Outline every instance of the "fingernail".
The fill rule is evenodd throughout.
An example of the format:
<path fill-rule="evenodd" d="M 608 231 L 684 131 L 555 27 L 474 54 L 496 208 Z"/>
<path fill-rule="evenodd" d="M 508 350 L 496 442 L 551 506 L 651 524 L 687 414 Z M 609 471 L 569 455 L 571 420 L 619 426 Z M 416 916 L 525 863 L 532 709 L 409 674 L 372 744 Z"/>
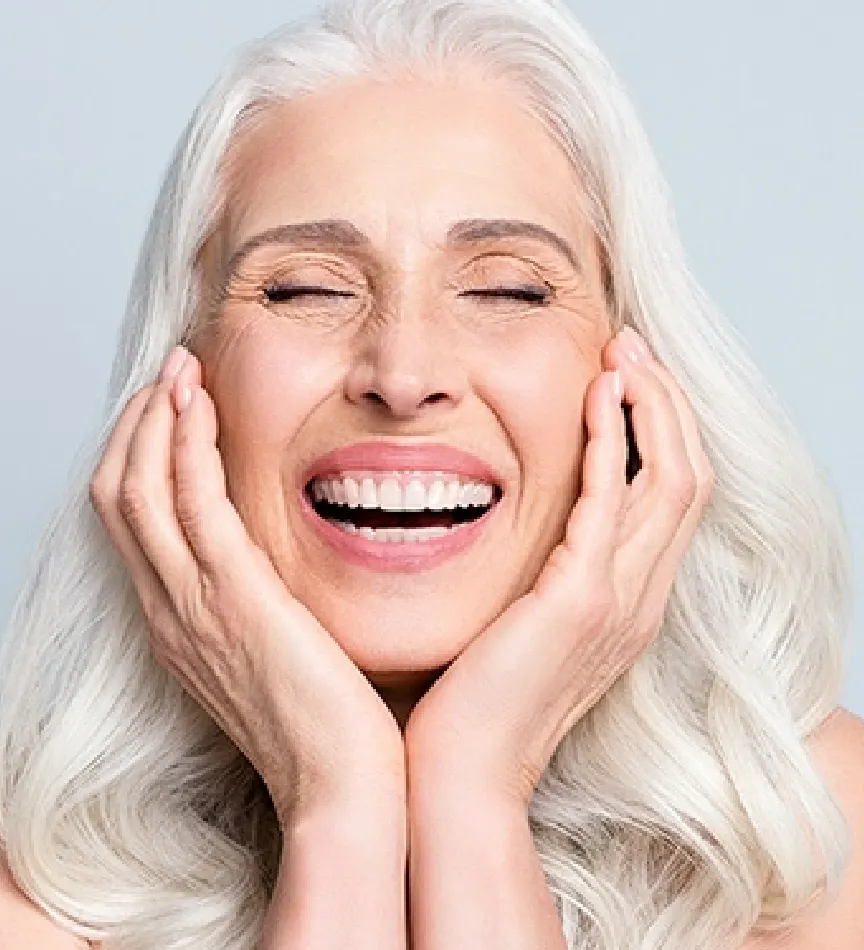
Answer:
<path fill-rule="evenodd" d="M 187 409 L 191 401 L 192 394 L 191 387 L 187 384 L 180 385 L 176 383 L 173 390 L 175 404 L 178 414 Z"/>
<path fill-rule="evenodd" d="M 616 369 L 613 373 L 612 388 L 613 395 L 616 401 L 620 401 L 622 394 L 622 387 L 620 371 Z"/>
<path fill-rule="evenodd" d="M 646 357 L 650 355 L 650 350 L 638 332 L 630 326 L 624 326 L 619 333 L 619 338 L 626 351 L 636 361 L 641 357 Z"/>
<path fill-rule="evenodd" d="M 187 356 L 187 350 L 182 346 L 178 345 L 171 350 L 164 363 L 159 378 L 160 382 L 162 382 L 175 377 L 184 364 Z"/>

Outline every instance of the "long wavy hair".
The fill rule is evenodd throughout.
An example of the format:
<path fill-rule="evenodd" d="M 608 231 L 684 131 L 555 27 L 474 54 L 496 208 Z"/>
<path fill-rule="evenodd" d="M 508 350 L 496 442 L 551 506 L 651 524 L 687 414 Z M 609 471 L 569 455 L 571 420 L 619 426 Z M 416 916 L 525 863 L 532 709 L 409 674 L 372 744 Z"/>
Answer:
<path fill-rule="evenodd" d="M 41 540 L 0 645 L 0 843 L 17 884 L 60 925 L 111 950 L 254 950 L 260 935 L 281 855 L 281 834 L 265 785 L 229 738 L 153 658 L 137 595 L 89 500 L 89 480 L 118 416 L 133 393 L 154 379 L 169 348 L 190 335 L 201 293 L 199 250 L 219 222 L 224 192 L 220 174 L 229 146 L 268 104 L 313 92 L 331 80 L 389 68 L 450 69 L 468 61 L 507 81 L 564 149 L 581 179 L 604 259 L 613 332 L 626 322 L 642 333 L 691 401 L 717 482 L 698 531 L 678 571 L 658 638 L 562 741 L 537 788 L 528 814 L 534 840 L 570 948 L 664 950 L 736 947 L 750 930 L 777 930 L 821 895 L 836 895 L 849 853 L 848 828 L 803 741 L 837 705 L 842 685 L 843 640 L 851 619 L 852 555 L 838 500 L 735 331 L 694 281 L 677 235 L 665 185 L 641 125 L 612 69 L 560 0 L 335 0 L 318 12 L 240 49 L 198 106 L 173 155 L 143 245 L 114 362 L 102 427 L 80 455 L 65 499 Z"/>

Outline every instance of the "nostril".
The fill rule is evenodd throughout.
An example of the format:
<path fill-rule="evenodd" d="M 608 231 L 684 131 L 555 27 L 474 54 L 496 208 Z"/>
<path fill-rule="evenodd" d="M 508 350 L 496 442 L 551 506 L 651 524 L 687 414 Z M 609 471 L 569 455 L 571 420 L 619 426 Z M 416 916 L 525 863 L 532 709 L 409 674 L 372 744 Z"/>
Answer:
<path fill-rule="evenodd" d="M 437 404 L 450 398 L 446 392 L 435 392 L 419 398 L 412 394 L 398 394 L 394 393 L 391 399 L 386 398 L 376 391 L 371 390 L 364 393 L 363 397 L 379 407 L 386 407 L 400 414 L 412 413 L 425 405 Z"/>

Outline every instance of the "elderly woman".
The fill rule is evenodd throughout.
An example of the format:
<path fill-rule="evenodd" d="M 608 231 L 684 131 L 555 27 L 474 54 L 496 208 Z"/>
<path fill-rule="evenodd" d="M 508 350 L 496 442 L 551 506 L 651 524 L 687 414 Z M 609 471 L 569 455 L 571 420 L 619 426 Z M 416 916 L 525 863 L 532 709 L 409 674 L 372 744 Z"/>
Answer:
<path fill-rule="evenodd" d="M 244 50 L 208 93 L 180 142 L 148 231 L 116 362 L 102 440 L 49 530 L 4 639 L 0 668 L 0 945 L 8 947 L 203 950 L 487 950 L 856 949 L 864 945 L 864 725 L 837 705 L 850 583 L 848 547 L 837 502 L 734 335 L 689 275 L 647 141 L 606 63 L 560 2 L 549 0 L 357 0 L 339 3 Z"/>

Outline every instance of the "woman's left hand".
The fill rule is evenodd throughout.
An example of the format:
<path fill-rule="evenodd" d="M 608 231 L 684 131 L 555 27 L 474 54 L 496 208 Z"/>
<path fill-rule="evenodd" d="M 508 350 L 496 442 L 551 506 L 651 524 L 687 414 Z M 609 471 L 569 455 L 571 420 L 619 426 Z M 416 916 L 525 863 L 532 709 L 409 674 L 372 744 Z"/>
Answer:
<path fill-rule="evenodd" d="M 509 607 L 467 647 L 419 701 L 409 717 L 405 732 L 407 766 L 419 785 L 431 782 L 520 800 L 525 807 L 560 741 L 656 638 L 678 567 L 693 537 L 713 484 L 713 473 L 703 449 L 690 405 L 669 372 L 652 358 L 640 336 L 624 331 L 607 344 L 601 357 L 604 370 L 619 369 L 624 397 L 613 394 L 613 372 L 601 372 L 586 390 L 585 414 L 589 438 L 584 449 L 581 493 L 569 517 L 564 538 L 550 556 L 533 588 Z M 628 486 L 625 477 L 627 442 L 621 398 L 632 405 L 632 418 L 642 468 Z M 635 361 L 627 355 L 627 344 L 634 339 L 647 351 Z"/>

